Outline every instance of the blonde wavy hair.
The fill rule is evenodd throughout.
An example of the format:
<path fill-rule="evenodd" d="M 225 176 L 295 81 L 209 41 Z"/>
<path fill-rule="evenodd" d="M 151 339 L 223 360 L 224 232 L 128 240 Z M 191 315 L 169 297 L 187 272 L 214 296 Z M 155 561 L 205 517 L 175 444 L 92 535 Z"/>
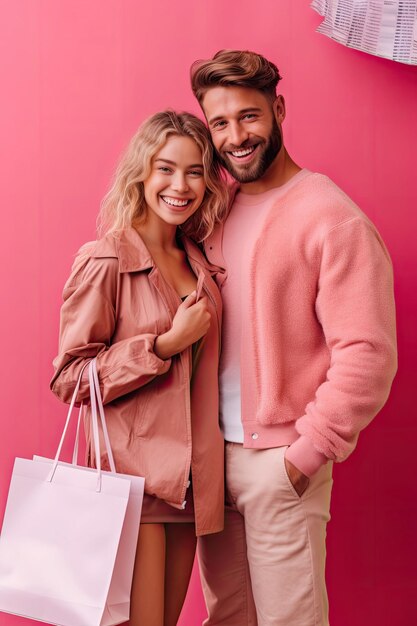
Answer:
<path fill-rule="evenodd" d="M 196 212 L 180 227 L 185 233 L 196 241 L 201 242 L 211 234 L 215 225 L 224 219 L 228 204 L 228 194 L 225 176 L 216 158 L 208 130 L 202 121 L 193 115 L 185 112 L 177 113 L 171 110 L 165 110 L 150 117 L 141 125 L 131 140 L 118 165 L 111 188 L 103 200 L 98 220 L 98 231 L 100 236 L 132 226 L 133 221 L 144 217 L 146 213 L 146 204 L 144 190 L 144 183 L 151 173 L 152 159 L 165 144 L 170 135 L 183 136 L 192 138 L 201 150 L 206 188 L 202 204 Z"/>

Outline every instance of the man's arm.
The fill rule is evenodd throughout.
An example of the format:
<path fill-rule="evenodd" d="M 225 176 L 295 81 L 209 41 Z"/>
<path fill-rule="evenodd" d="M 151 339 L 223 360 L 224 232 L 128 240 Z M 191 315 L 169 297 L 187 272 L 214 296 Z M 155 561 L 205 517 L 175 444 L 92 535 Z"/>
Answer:
<path fill-rule="evenodd" d="M 337 461 L 345 460 L 355 448 L 359 433 L 373 418 L 386 402 L 397 367 L 395 319 L 392 266 L 387 250 L 375 229 L 366 219 L 359 216 L 348 220 L 330 230 L 324 239 L 316 304 L 316 313 L 322 327 L 330 353 L 330 364 L 325 381 L 317 389 L 314 400 L 307 405 L 304 415 L 297 420 L 296 426 L 301 437 L 288 448 L 286 458 L 306 476 L 311 476 L 327 458 Z M 315 454 L 305 454 L 307 448 Z M 310 459 L 306 465 L 306 456 Z"/>

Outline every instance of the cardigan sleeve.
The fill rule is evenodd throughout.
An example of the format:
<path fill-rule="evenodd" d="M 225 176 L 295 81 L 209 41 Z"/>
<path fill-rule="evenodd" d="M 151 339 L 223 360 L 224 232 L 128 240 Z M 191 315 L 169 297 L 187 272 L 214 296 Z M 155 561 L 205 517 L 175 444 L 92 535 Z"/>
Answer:
<path fill-rule="evenodd" d="M 94 258 L 81 254 L 76 260 L 70 277 L 64 288 L 60 320 L 59 354 L 53 361 L 55 372 L 50 385 L 53 392 L 64 402 L 70 402 L 80 372 L 85 362 L 96 357 L 98 374 L 104 403 L 107 403 L 148 383 L 155 377 L 168 371 L 172 360 L 162 360 L 153 352 L 156 335 L 149 333 L 141 334 L 113 343 L 112 338 L 116 324 L 116 305 L 119 277 L 118 260 L 112 257 Z M 89 396 L 88 375 L 86 367 L 84 371 L 77 399 L 78 403 Z"/>
<path fill-rule="evenodd" d="M 287 457 L 303 471 L 301 456 L 308 457 L 308 449 L 314 450 L 309 467 L 304 472 L 311 476 L 326 459 L 342 461 L 353 451 L 360 431 L 370 422 L 386 402 L 397 367 L 396 350 L 396 331 L 392 265 L 387 251 L 380 237 L 372 225 L 362 217 L 354 217 L 331 229 L 324 238 L 316 304 L 316 314 L 322 326 L 330 356 L 330 364 L 325 381 L 318 387 L 314 399 L 306 406 L 305 414 L 297 420 L 296 427 L 301 437 L 287 450 Z"/>

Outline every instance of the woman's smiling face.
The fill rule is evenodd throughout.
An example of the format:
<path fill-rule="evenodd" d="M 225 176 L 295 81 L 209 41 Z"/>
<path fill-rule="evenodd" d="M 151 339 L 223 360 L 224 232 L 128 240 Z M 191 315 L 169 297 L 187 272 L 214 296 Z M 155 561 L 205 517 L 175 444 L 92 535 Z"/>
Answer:
<path fill-rule="evenodd" d="M 152 159 L 150 176 L 144 181 L 144 190 L 147 209 L 147 219 L 156 218 L 168 224 L 177 226 L 182 224 L 193 215 L 200 206 L 203 200 L 206 188 L 201 150 L 192 138 L 183 136 L 171 135 L 163 146 Z"/>

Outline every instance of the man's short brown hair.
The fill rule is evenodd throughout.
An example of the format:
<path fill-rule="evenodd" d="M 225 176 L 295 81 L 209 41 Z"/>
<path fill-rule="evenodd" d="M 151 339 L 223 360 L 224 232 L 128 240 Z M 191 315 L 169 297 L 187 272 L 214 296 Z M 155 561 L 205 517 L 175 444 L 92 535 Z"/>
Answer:
<path fill-rule="evenodd" d="M 207 90 L 214 87 L 223 86 L 238 86 L 252 88 L 263 92 L 274 101 L 276 97 L 276 88 L 281 77 L 275 64 L 269 61 L 264 57 L 251 51 L 233 50 L 221 50 L 214 55 L 212 59 L 195 61 L 191 67 L 191 82 L 193 92 L 200 104 Z"/>

